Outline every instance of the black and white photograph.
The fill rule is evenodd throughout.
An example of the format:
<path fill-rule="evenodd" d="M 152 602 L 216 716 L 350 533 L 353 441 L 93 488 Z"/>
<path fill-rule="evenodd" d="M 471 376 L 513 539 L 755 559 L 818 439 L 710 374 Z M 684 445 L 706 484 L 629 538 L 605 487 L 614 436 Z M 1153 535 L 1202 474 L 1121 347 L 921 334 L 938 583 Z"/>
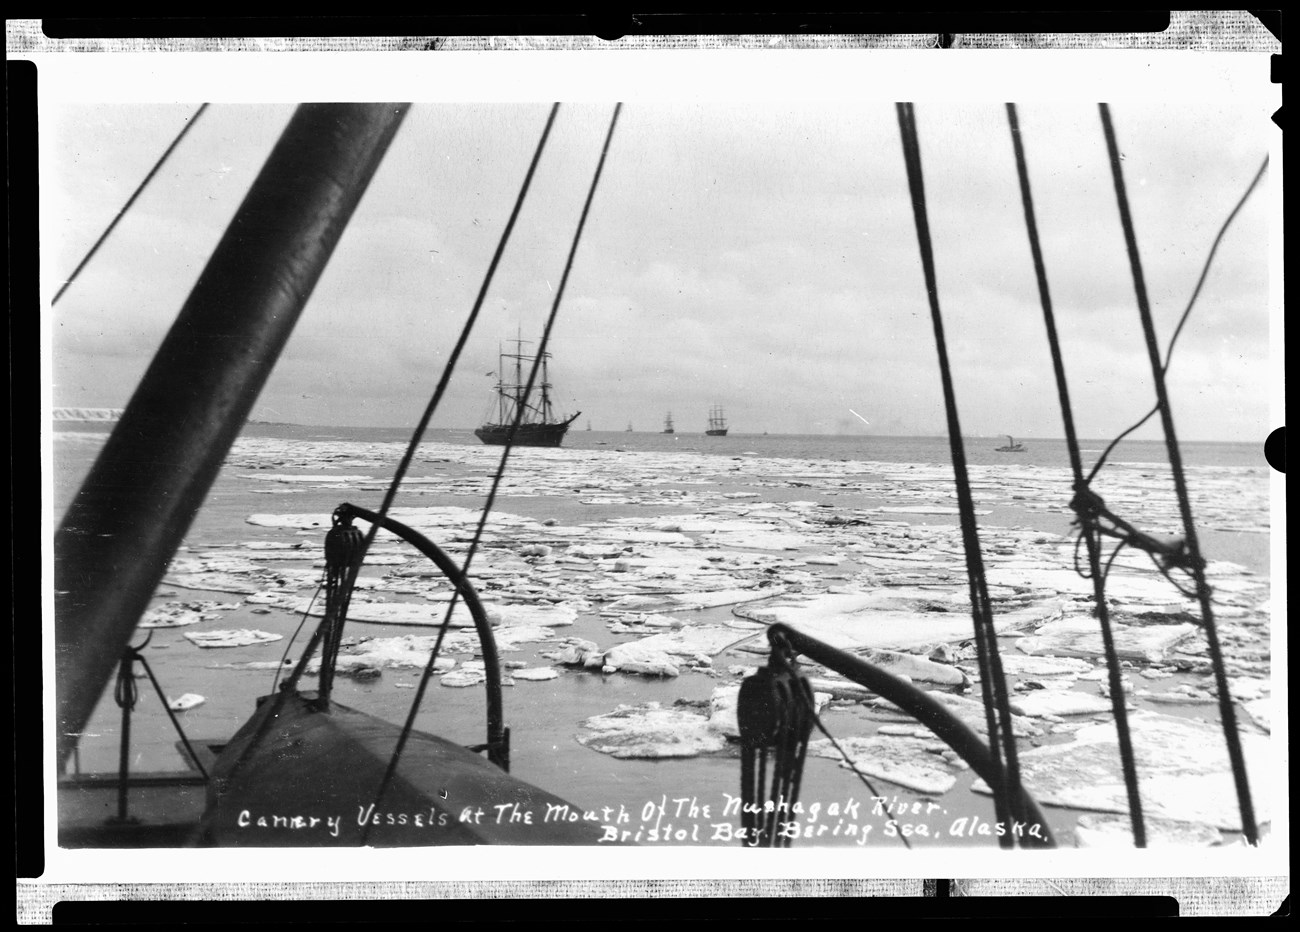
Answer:
<path fill-rule="evenodd" d="M 435 865 L 490 880 L 494 869 L 594 877 L 625 863 L 710 877 L 787 875 L 902 876 L 1241 875 L 1283 870 L 1287 834 L 1283 478 L 1263 457 L 1265 438 L 1282 424 L 1280 98 L 1265 56 L 1042 55 L 1032 67 L 997 53 L 922 72 L 909 52 L 864 58 L 791 52 L 788 72 L 756 54 L 632 56 L 428 60 L 386 69 L 342 55 L 275 67 L 240 56 L 51 65 L 39 104 L 46 547 L 47 859 L 68 876 L 184 880 L 214 864 L 234 879 L 256 877 L 284 847 L 343 877 L 428 878 Z"/>

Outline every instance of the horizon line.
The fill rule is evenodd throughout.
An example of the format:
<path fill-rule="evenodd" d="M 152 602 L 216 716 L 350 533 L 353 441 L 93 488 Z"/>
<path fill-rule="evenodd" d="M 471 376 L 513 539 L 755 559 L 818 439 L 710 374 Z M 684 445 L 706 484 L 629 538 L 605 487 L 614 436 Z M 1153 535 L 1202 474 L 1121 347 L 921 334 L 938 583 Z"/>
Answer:
<path fill-rule="evenodd" d="M 898 438 L 944 440 L 949 439 L 947 434 L 915 433 L 889 434 L 868 432 L 840 433 L 768 431 L 758 432 L 737 432 L 733 430 L 726 436 L 760 438 L 765 436 L 784 437 L 832 437 L 893 439 Z M 296 422 L 270 421 L 250 418 L 245 423 L 249 425 L 298 427 L 322 429 L 411 431 L 411 427 L 397 425 L 379 426 L 365 425 L 312 424 Z M 1066 438 L 1053 436 L 1009 435 L 1004 432 L 991 434 L 963 433 L 962 439 L 996 439 L 1001 437 L 1014 436 L 1023 441 L 1039 441 L 1066 442 Z M 1178 442 L 1246 444 L 1256 442 L 1249 440 L 1188 440 L 1180 437 Z M 627 434 L 627 429 L 614 429 L 570 430 L 569 434 L 598 433 Z M 450 431 L 473 432 L 476 426 L 461 427 L 429 427 L 427 431 Z M 1104 437 L 1080 437 L 1079 442 L 1109 442 L 1114 438 Z M 676 431 L 674 436 L 708 436 L 702 431 Z M 662 430 L 646 429 L 629 432 L 663 437 Z M 1125 438 L 1127 442 L 1162 443 L 1164 438 L 1140 439 Z"/>

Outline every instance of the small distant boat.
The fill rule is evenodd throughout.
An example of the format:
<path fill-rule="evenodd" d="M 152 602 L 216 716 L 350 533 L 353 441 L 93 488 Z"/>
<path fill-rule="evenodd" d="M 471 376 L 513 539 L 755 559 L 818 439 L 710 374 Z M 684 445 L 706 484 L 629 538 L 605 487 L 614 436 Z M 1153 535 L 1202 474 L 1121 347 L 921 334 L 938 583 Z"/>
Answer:
<path fill-rule="evenodd" d="M 1015 441 L 1011 435 L 1006 435 L 1008 443 L 1006 445 L 995 448 L 995 452 L 1023 452 L 1025 448 L 1021 443 Z"/>
<path fill-rule="evenodd" d="M 591 431 L 592 429 L 590 421 L 588 421 L 586 427 L 586 431 Z"/>
<path fill-rule="evenodd" d="M 631 423 L 629 422 L 625 432 L 633 432 L 633 427 Z"/>
<path fill-rule="evenodd" d="M 714 405 L 710 410 L 708 421 L 708 427 L 705 433 L 710 436 L 726 436 L 728 431 L 728 426 L 725 420 L 722 407 L 719 405 Z"/>
<path fill-rule="evenodd" d="M 515 446 L 559 447 L 569 427 L 581 412 L 563 420 L 555 418 L 550 399 L 551 385 L 548 374 L 549 352 L 541 356 L 540 405 L 535 405 L 525 397 L 524 362 L 532 364 L 537 357 L 522 354 L 523 340 L 515 339 L 517 353 L 500 353 L 496 391 L 498 396 L 498 419 L 475 430 L 475 435 L 484 443 L 490 445 L 504 445 L 509 441 Z M 506 359 L 514 359 L 514 382 L 506 382 Z M 513 425 L 521 408 L 524 412 L 516 429 Z M 513 428 L 515 436 L 510 437 Z"/>
<path fill-rule="evenodd" d="M 672 418 L 671 411 L 666 415 L 665 422 L 665 426 L 662 433 L 667 434 L 674 434 L 675 430 Z"/>

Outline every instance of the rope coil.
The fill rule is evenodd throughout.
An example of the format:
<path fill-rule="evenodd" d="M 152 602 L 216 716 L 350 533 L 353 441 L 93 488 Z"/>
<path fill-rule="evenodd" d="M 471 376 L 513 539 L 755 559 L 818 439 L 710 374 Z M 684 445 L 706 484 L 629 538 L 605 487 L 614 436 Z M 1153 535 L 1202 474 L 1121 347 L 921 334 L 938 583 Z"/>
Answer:
<path fill-rule="evenodd" d="M 128 648 L 119 667 L 118 676 L 115 685 L 114 699 L 118 707 L 127 710 L 134 710 L 138 702 L 139 694 L 133 671 L 133 663 L 136 656 L 134 649 Z"/>
<path fill-rule="evenodd" d="M 737 718 L 741 744 L 742 770 L 742 835 L 745 845 L 753 847 L 790 847 L 791 835 L 779 829 L 780 815 L 791 812 L 797 803 L 809 738 L 814 725 L 814 700 L 808 680 L 800 674 L 792 653 L 786 647 L 774 646 L 767 665 L 742 682 L 737 702 Z M 764 801 L 769 755 L 772 759 L 770 779 L 771 793 Z"/>

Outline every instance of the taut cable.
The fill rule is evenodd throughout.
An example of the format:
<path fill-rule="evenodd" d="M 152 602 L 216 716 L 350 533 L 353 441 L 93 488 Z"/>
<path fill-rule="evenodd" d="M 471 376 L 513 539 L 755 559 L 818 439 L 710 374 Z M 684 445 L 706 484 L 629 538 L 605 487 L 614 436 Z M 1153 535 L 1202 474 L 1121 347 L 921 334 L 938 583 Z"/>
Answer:
<path fill-rule="evenodd" d="M 579 220 L 561 279 L 544 330 L 537 355 L 534 359 L 522 396 L 525 401 L 531 393 L 554 325 L 594 196 L 598 186 L 621 108 L 621 103 L 616 105 L 587 197 Z M 394 776 L 414 723 L 459 597 L 458 587 L 453 592 L 409 712 L 388 767 L 375 796 L 375 805 L 377 809 Z M 475 533 L 470 543 L 462 570 L 462 577 L 467 579 L 472 561 L 475 555 L 504 474 L 515 436 L 524 415 L 524 405 L 516 405 L 516 414 Z M 362 844 L 368 838 L 370 826 L 368 822 L 362 832 Z"/>
<path fill-rule="evenodd" d="M 51 301 L 51 306 L 57 303 L 66 290 L 70 287 L 84 268 L 89 262 L 163 165 L 180 142 L 206 110 L 208 103 L 203 103 L 188 120 L 174 139 L 97 240 L 55 294 Z"/>
<path fill-rule="evenodd" d="M 988 594 L 953 384 L 937 290 L 937 278 L 927 215 L 918 136 L 913 105 L 899 102 L 897 109 L 925 281 L 939 362 L 967 570 L 990 746 L 999 775 L 998 786 L 993 788 L 998 819 L 1005 824 L 1018 809 L 1020 777 L 1009 697 L 998 651 L 990 601 Z M 1007 835 L 999 842 L 1005 847 L 1014 846 L 1014 839 Z"/>
<path fill-rule="evenodd" d="M 1170 466 L 1182 521 L 1189 566 L 1199 603 L 1218 694 L 1218 703 L 1246 840 L 1253 845 L 1258 843 L 1259 838 L 1235 713 L 1213 614 L 1210 588 L 1205 578 L 1204 562 L 1201 556 L 1184 472 L 1165 381 L 1165 366 L 1159 350 L 1125 186 L 1119 150 L 1108 105 L 1101 102 L 1099 109 L 1108 151 L 1119 211 L 1132 273 L 1139 314 L 1147 347 Z"/>
<path fill-rule="evenodd" d="M 1091 578 L 1093 582 L 1095 610 L 1101 632 L 1108 673 L 1109 690 L 1117 728 L 1122 767 L 1136 848 L 1146 847 L 1146 833 L 1119 661 L 1114 644 L 1105 592 L 1106 573 L 1100 568 L 1100 544 L 1094 524 L 1084 524 L 1080 535 L 1086 544 Z M 1074 423 L 1064 366 L 1034 210 L 1022 138 L 1015 105 L 1006 104 L 1029 240 L 1050 348 L 1076 493 L 1081 494 L 1086 485 L 1082 469 L 1082 458 Z"/>

